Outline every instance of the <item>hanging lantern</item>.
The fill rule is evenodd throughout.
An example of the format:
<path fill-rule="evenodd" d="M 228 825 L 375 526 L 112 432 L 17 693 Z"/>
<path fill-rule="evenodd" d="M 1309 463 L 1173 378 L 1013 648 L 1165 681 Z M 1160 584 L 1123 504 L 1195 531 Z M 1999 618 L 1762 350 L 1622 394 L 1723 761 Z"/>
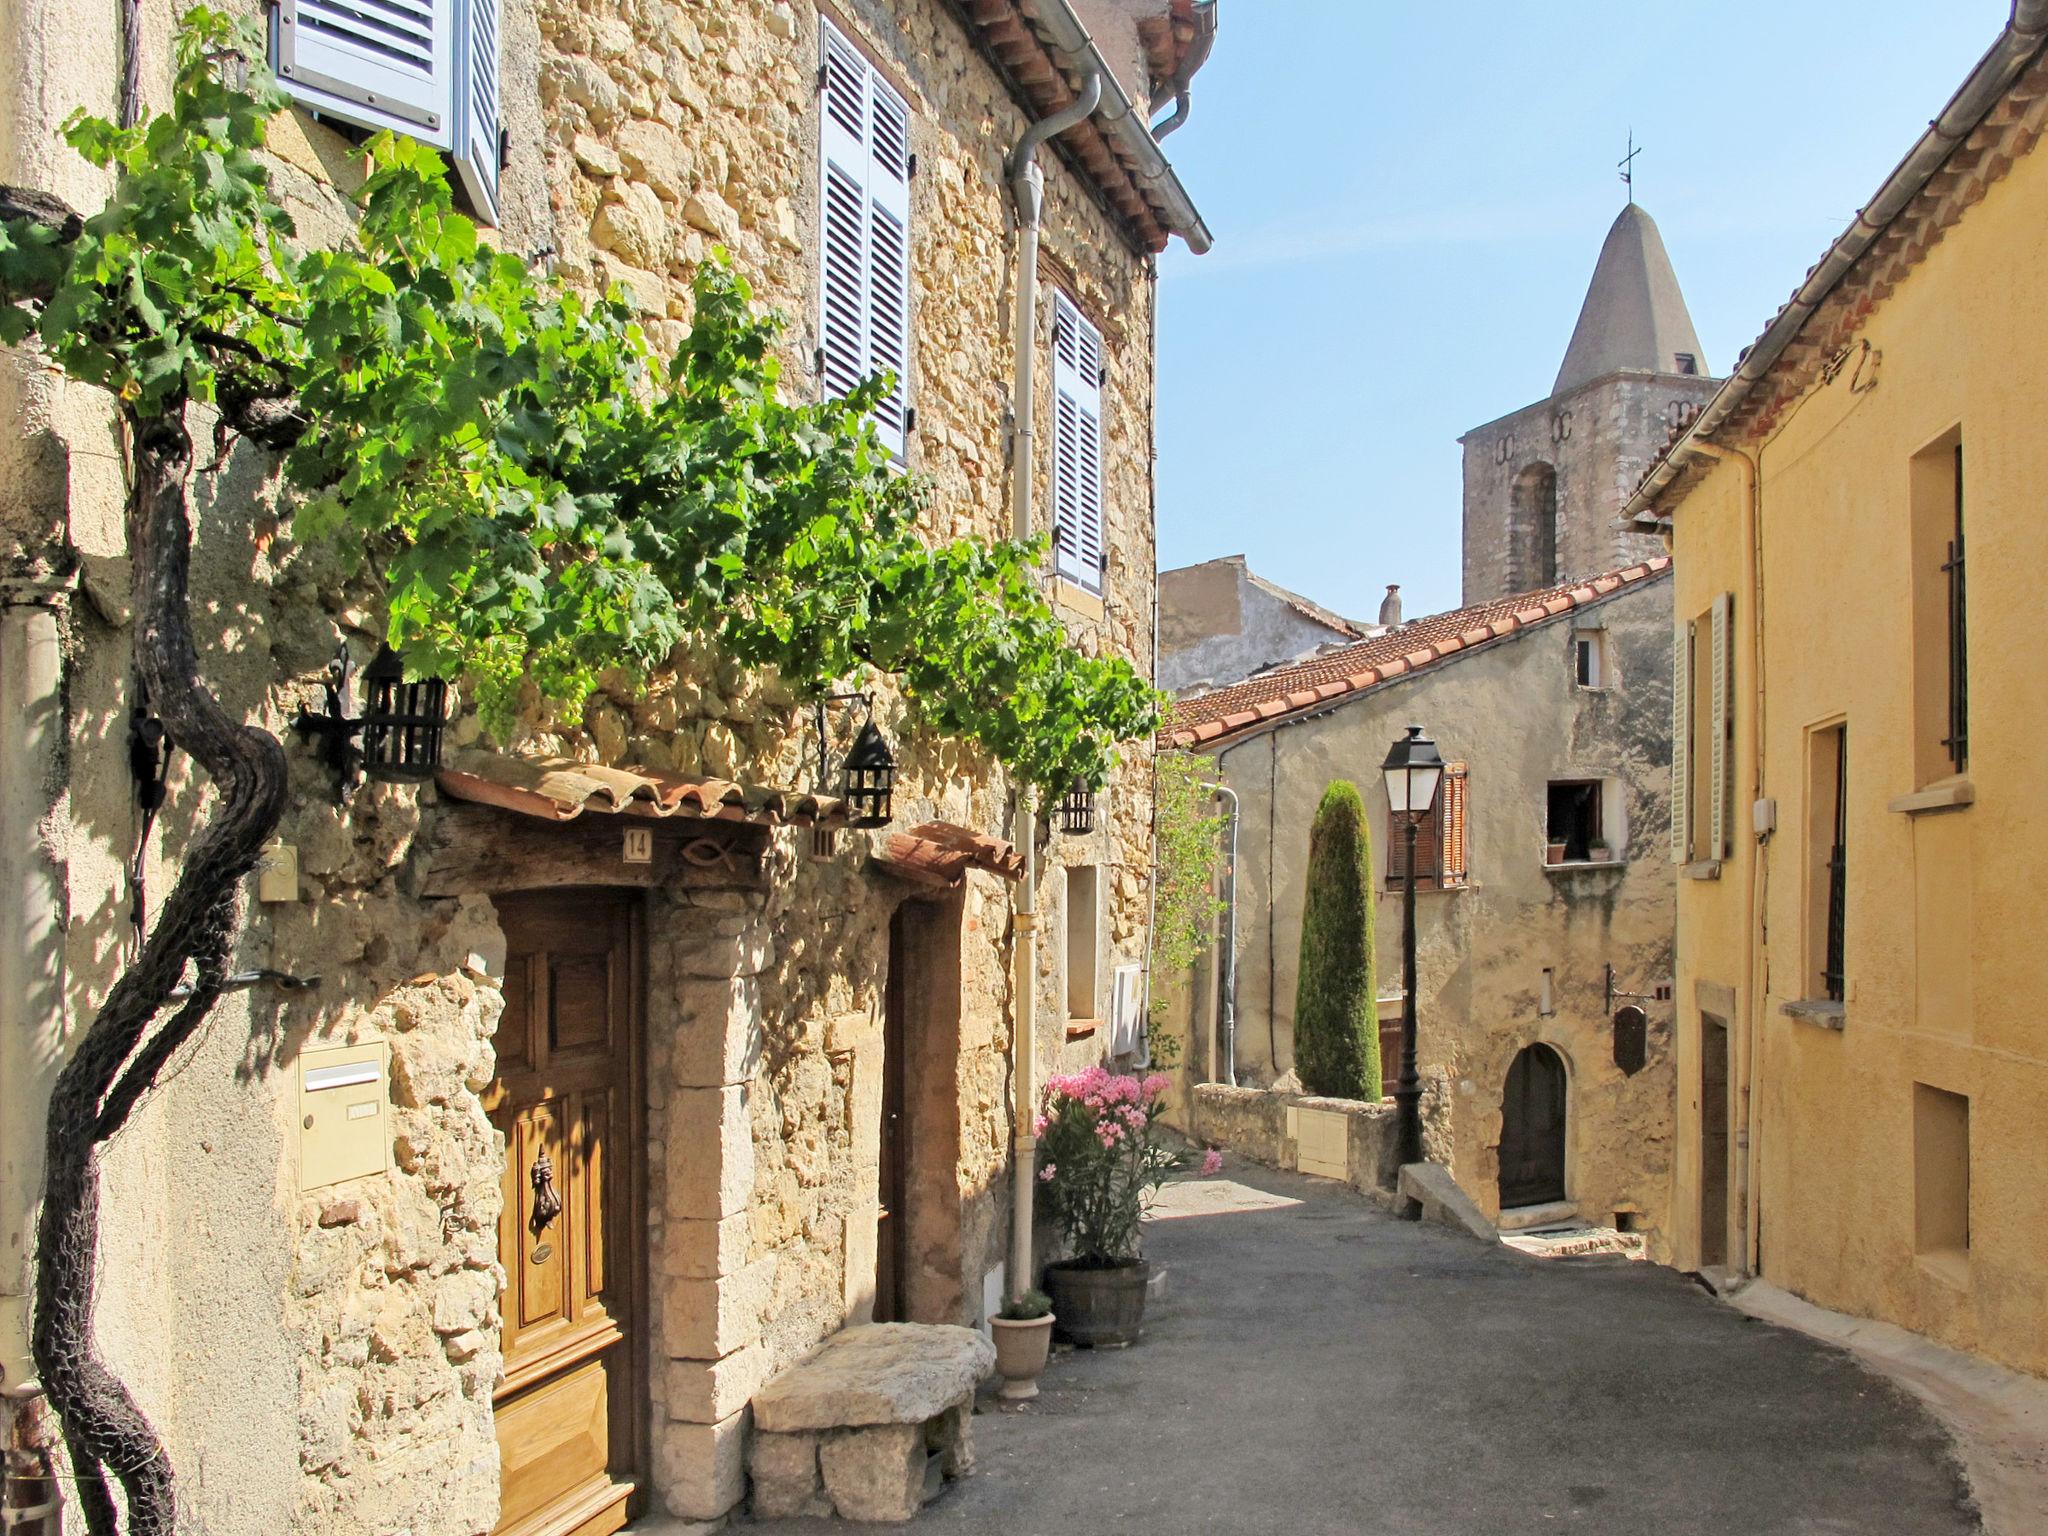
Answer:
<path fill-rule="evenodd" d="M 298 734 L 315 743 L 317 753 L 335 773 L 338 803 L 347 805 L 360 775 L 383 781 L 421 781 L 432 777 L 439 765 L 446 710 L 446 685 L 437 678 L 406 682 L 401 659 L 386 645 L 364 672 L 364 713 L 351 719 L 347 711 L 355 673 L 345 640 L 326 670 L 323 710 L 317 712 L 302 708 L 293 725 Z"/>
<path fill-rule="evenodd" d="M 407 682 L 401 657 L 387 645 L 382 648 L 364 673 L 365 701 L 361 722 L 363 771 L 370 779 L 384 781 L 418 781 L 431 778 L 439 767 L 446 710 L 446 687 L 438 677 Z"/>
<path fill-rule="evenodd" d="M 1069 835 L 1087 835 L 1093 831 L 1095 816 L 1095 795 L 1083 782 L 1077 779 L 1068 792 L 1057 802 L 1055 810 L 1060 830 Z"/>
<path fill-rule="evenodd" d="M 885 739 L 871 719 L 864 723 L 842 765 L 844 798 L 849 804 L 851 826 L 858 828 L 876 828 L 887 825 L 891 819 L 893 784 L 897 765 Z"/>

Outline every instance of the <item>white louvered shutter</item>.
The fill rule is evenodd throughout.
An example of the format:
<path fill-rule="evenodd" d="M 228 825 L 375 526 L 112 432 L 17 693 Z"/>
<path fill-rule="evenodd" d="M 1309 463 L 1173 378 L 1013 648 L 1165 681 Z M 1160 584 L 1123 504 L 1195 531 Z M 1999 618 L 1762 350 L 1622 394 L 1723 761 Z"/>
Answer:
<path fill-rule="evenodd" d="M 844 396 L 865 378 L 888 372 L 896 382 L 872 418 L 880 441 L 899 458 L 905 453 L 909 415 L 907 382 L 910 353 L 910 116 L 907 104 L 839 31 L 823 22 L 822 155 L 823 167 L 820 342 L 822 381 L 826 396 Z"/>
<path fill-rule="evenodd" d="M 501 157 L 500 37 L 502 0 L 457 0 L 463 6 L 458 41 L 459 68 L 455 94 L 455 167 L 477 211 L 486 222 L 496 223 Z"/>
<path fill-rule="evenodd" d="M 1727 857 L 1727 806 L 1729 793 L 1731 680 L 1730 675 L 1730 641 L 1731 593 L 1716 596 L 1711 611 L 1711 754 L 1710 789 L 1712 800 L 1709 816 L 1711 857 L 1718 859 Z"/>
<path fill-rule="evenodd" d="M 446 151 L 455 147 L 456 5 L 463 0 L 281 0 L 272 18 L 272 65 L 282 87 L 304 106 L 364 127 L 394 130 Z"/>
<path fill-rule="evenodd" d="M 1671 797 L 1672 858 L 1682 865 L 1690 860 L 1692 798 L 1691 789 L 1691 746 L 1693 681 L 1692 670 L 1695 624 L 1689 621 L 1675 630 L 1672 676 L 1673 704 L 1672 726 Z"/>
<path fill-rule="evenodd" d="M 1102 388 L 1103 350 L 1100 334 L 1072 302 L 1056 290 L 1054 322 L 1054 536 L 1057 574 L 1097 592 L 1102 590 L 1105 559 L 1102 478 Z"/>

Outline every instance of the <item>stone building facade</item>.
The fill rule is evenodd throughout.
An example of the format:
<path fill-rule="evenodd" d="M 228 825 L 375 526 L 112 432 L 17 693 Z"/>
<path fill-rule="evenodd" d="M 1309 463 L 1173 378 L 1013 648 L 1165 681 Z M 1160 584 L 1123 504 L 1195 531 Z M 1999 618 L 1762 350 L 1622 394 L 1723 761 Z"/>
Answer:
<path fill-rule="evenodd" d="M 2048 61 L 2041 56 L 2048 6 L 2028 0 L 1984 56 L 1751 347 L 1746 374 L 1726 385 L 1626 509 L 1671 542 L 1677 561 L 1675 650 L 1696 681 L 1683 720 L 1694 749 L 1678 826 L 1677 1253 L 1687 1268 L 1760 1277 L 1824 1307 L 1889 1322 L 2039 1376 L 2048 1370 L 2048 1029 L 2042 1011 L 2043 888 L 2024 872 L 2048 857 L 2040 790 L 2048 691 L 2038 659 L 2044 543 L 2038 507 L 2048 448 L 2027 390 L 2013 388 L 2048 341 L 2048 268 L 2039 234 L 2048 215 Z"/>
<path fill-rule="evenodd" d="M 1572 340 L 1550 396 L 1464 434 L 1463 600 L 1470 605 L 1585 577 L 1659 554 L 1658 541 L 1619 524 L 1618 511 L 1671 436 L 1712 393 L 1714 385 L 1661 237 L 1648 213 L 1631 201 L 1607 235 Z"/>
<path fill-rule="evenodd" d="M 1391 826 L 1378 766 L 1409 724 L 1422 722 L 1452 767 L 1418 843 L 1417 962 L 1418 1059 L 1425 1086 L 1426 1147 L 1490 1219 L 1506 1208 L 1568 1201 L 1583 1220 L 1641 1230 L 1651 1254 L 1669 1253 L 1672 1063 L 1670 1007 L 1654 996 L 1671 975 L 1673 880 L 1662 855 L 1669 839 L 1669 561 L 1660 559 L 1578 584 L 1434 616 L 1176 706 L 1165 744 L 1201 754 L 1238 797 L 1235 950 L 1228 974 L 1210 957 L 1175 1000 L 1174 1020 L 1197 1078 L 1268 1086 L 1290 1073 L 1311 818 L 1329 782 L 1348 778 L 1365 797 L 1374 857 L 1382 1067 L 1389 1090 L 1397 1068 L 1401 980 L 1400 829 Z M 1640 1018 L 1617 1028 L 1608 967 L 1619 991 L 1650 993 Z M 1225 986 L 1235 1007 L 1234 1062 L 1219 1038 Z M 1547 844 L 1583 832 L 1587 841 L 1549 863 Z M 1591 816 L 1591 824 L 1569 833 L 1559 816 Z M 1585 672 L 1584 646 L 1598 652 L 1599 671 Z"/>
<path fill-rule="evenodd" d="M 199 508 L 192 588 L 207 679 L 233 711 L 287 739 L 294 785 L 277 860 L 251 901 L 235 964 L 321 978 L 318 992 L 241 991 L 106 1154 L 101 1344 L 164 1435 L 194 1530 L 606 1531 L 633 1514 L 715 1519 L 744 1499 L 749 1398 L 774 1371 L 878 1308 L 914 1320 L 978 1324 L 1005 1289 L 1018 1107 L 1012 1102 L 1019 880 L 1015 785 L 958 745 L 909 735 L 885 680 L 874 710 L 902 760 L 891 829 L 854 832 L 815 786 L 809 711 L 775 682 L 685 649 L 644 693 L 604 692 L 574 719 L 530 711 L 511 741 L 487 742 L 460 695 L 438 784 L 367 786 L 338 808 L 326 770 L 286 729 L 341 639 L 365 657 L 379 636 L 372 601 L 284 526 L 252 549 L 244 504 L 226 495 Z M 1101 112 L 1047 147 L 1036 349 L 1039 418 L 1051 419 L 1056 293 L 1100 332 L 1101 579 L 1048 583 L 1077 646 L 1151 667 L 1154 256 L 1173 232 L 1204 249 L 1208 236 L 1142 126 L 1201 28 L 1189 0 L 1093 8 L 1104 51 L 1074 48 L 1082 20 L 1064 4 L 954 6 L 942 0 L 671 0 L 624 6 L 510 0 L 501 15 L 504 146 L 495 238 L 588 284 L 621 283 L 660 346 L 682 335 L 691 269 L 719 246 L 787 318 L 784 378 L 814 389 L 820 336 L 821 55 L 829 26 L 906 105 L 910 145 L 907 467 L 929 480 L 934 534 L 1010 534 L 1017 231 L 1003 159 L 1028 126 L 1104 74 Z M 179 761 L 154 835 L 144 843 L 124 741 L 133 698 L 119 450 L 103 401 L 18 352 L 4 359 L 7 499 L 0 506 L 0 827 L 9 886 L 0 1010 L 0 1387 L 31 1383 L 23 1345 L 42 1101 L 65 1050 L 125 961 L 131 906 L 167 888 L 207 786 Z M 1149 865 L 1149 743 L 1127 750 L 1087 837 L 1035 836 L 1037 1076 L 1100 1057 L 1118 970 L 1143 963 Z M 121 63 L 112 31 L 69 0 L 18 0 L 0 176 L 93 207 L 106 186 L 54 137 L 72 109 L 112 111 Z M 276 187 L 308 240 L 341 238 L 363 163 L 342 123 L 294 110 L 272 125 Z M 336 1180 L 310 1095 L 363 1069 L 372 1121 Z M 166 94 L 169 13 L 146 12 L 144 100 Z M 534 1232 L 541 1151 L 566 1194 L 563 1224 Z M 578 1082 L 572 1099 L 532 1088 L 547 1060 Z M 253 454 L 230 471 L 234 491 L 269 495 Z M 1047 508 L 1052 465 L 1041 451 L 1032 473 Z"/>
<path fill-rule="evenodd" d="M 1260 669 L 1289 661 L 1321 646 L 1347 644 L 1376 632 L 1378 627 L 1347 619 L 1255 574 L 1240 554 L 1164 571 L 1159 576 L 1159 686 L 1170 693 L 1185 694 L 1237 681 Z"/>

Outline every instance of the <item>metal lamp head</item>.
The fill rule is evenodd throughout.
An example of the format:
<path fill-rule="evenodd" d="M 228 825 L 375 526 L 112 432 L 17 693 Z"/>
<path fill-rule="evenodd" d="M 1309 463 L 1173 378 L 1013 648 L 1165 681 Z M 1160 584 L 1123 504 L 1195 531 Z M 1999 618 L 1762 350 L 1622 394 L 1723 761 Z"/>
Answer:
<path fill-rule="evenodd" d="M 401 657 L 386 644 L 363 673 L 364 703 L 360 718 L 362 769 L 367 778 L 383 781 L 421 781 L 432 777 L 440 764 L 446 709 L 446 684 L 436 677 L 407 682 Z"/>
<path fill-rule="evenodd" d="M 1419 816 L 1427 812 L 1434 803 L 1444 763 L 1433 740 L 1425 735 L 1421 725 L 1410 725 L 1405 736 L 1395 742 L 1382 767 L 1390 810 L 1394 816 Z"/>
<path fill-rule="evenodd" d="M 858 828 L 879 828 L 890 823 L 892 812 L 893 782 L 897 765 L 886 741 L 873 721 L 864 723 L 843 763 L 843 795 L 849 806 L 851 826 Z"/>
<path fill-rule="evenodd" d="M 1070 835 L 1087 835 L 1093 831 L 1095 819 L 1095 795 L 1083 781 L 1076 780 L 1068 792 L 1057 802 L 1056 813 L 1061 832 Z"/>

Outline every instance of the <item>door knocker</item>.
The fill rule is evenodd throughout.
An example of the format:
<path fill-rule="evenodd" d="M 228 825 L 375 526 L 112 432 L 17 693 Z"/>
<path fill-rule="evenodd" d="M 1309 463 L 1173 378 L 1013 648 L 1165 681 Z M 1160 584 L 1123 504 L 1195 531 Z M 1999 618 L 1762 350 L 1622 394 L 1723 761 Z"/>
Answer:
<path fill-rule="evenodd" d="M 538 1241 L 561 1213 L 563 1204 L 555 1187 L 552 1162 L 543 1149 L 532 1163 L 529 1175 L 533 1194 L 531 1214 L 528 1225 L 532 1236 Z M 544 1263 L 551 1252 L 551 1245 L 539 1244 L 533 1254 L 533 1262 Z"/>

